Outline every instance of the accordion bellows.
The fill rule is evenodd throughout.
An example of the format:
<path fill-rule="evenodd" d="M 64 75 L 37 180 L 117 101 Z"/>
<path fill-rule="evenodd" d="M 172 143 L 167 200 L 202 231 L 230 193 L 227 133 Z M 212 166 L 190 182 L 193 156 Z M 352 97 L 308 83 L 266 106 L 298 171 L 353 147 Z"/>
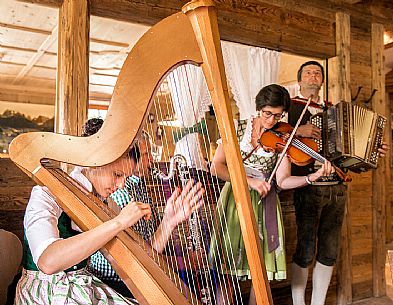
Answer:
<path fill-rule="evenodd" d="M 311 123 L 322 129 L 322 139 L 317 141 L 319 150 L 326 158 L 342 168 L 346 168 L 357 173 L 364 172 L 377 167 L 378 163 L 378 148 L 382 145 L 384 130 L 386 123 L 386 118 L 364 107 L 342 101 L 337 104 L 318 114 L 311 117 Z"/>

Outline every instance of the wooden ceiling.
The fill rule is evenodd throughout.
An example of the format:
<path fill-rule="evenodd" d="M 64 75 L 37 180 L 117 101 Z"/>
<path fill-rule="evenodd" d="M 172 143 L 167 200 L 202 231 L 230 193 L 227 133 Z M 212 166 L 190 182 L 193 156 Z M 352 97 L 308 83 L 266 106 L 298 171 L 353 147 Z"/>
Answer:
<path fill-rule="evenodd" d="M 12 0 L 1 0 L 0 19 L 0 101 L 53 105 L 55 101 L 56 72 L 57 60 L 57 37 L 58 9 Z M 119 72 L 128 53 L 134 44 L 149 27 L 95 16 L 91 16 L 90 31 L 90 72 L 89 76 L 90 102 L 96 105 L 108 104 Z"/>
<path fill-rule="evenodd" d="M 223 39 L 254 45 L 261 45 L 275 49 L 301 53 L 290 39 L 307 34 L 310 42 L 326 48 L 319 54 L 321 58 L 332 56 L 335 49 L 331 41 L 335 38 L 331 22 L 338 7 L 343 10 L 351 10 L 352 14 L 359 14 L 359 18 L 367 18 L 368 13 L 373 20 L 384 23 L 391 38 L 386 43 L 393 42 L 393 0 L 364 1 L 348 0 L 312 0 L 313 6 L 307 6 L 305 1 L 287 0 L 255 1 L 215 0 L 219 12 L 220 31 Z M 36 104 L 54 105 L 55 97 L 57 54 L 57 34 L 58 8 L 62 0 L 0 0 L 0 101 Z M 135 42 L 147 30 L 148 26 L 179 10 L 186 1 L 170 0 L 139 1 L 133 0 L 90 0 L 91 13 L 90 30 L 90 70 L 89 79 L 90 103 L 97 106 L 108 104 L 119 72 L 125 58 Z M 287 18 L 280 28 L 271 28 L 269 18 L 280 19 Z M 308 31 L 311 26 L 316 33 L 315 37 Z M 323 17 L 318 12 L 322 7 L 326 13 Z M 233 39 L 234 22 L 236 26 L 236 39 Z M 258 35 L 250 35 L 250 31 L 256 31 Z M 284 29 L 288 35 L 281 35 Z M 268 18 L 261 18 L 262 14 Z M 258 28 L 255 27 L 258 20 Z M 364 12 L 367 8 L 366 17 Z"/>

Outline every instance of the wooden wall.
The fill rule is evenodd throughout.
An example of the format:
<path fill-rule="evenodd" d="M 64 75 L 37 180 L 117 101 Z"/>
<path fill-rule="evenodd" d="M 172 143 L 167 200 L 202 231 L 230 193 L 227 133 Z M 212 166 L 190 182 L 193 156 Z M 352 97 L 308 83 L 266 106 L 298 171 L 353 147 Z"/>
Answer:
<path fill-rule="evenodd" d="M 32 187 L 35 185 L 33 181 L 28 178 L 9 158 L 0 158 L 0 228 L 14 233 L 23 241 L 23 216 Z"/>

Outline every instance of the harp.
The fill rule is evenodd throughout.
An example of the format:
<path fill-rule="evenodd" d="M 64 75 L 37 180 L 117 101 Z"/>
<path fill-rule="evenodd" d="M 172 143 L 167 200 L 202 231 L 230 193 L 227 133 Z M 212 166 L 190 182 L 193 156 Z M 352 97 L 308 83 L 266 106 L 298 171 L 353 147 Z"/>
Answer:
<path fill-rule="evenodd" d="M 232 119 L 220 44 L 215 8 L 211 1 L 200 1 L 188 2 L 181 11 L 161 21 L 144 35 L 130 52 L 119 75 L 105 121 L 101 129 L 94 135 L 86 138 L 43 132 L 23 134 L 17 137 L 10 145 L 10 157 L 22 170 L 39 184 L 47 186 L 62 208 L 82 230 L 89 230 L 114 216 L 100 200 L 72 183 L 71 179 L 56 167 L 51 166 L 53 160 L 86 167 L 94 167 L 106 165 L 119 158 L 136 139 L 149 112 L 153 98 L 157 92 L 160 82 L 174 69 L 185 64 L 193 64 L 202 68 L 216 115 L 230 174 L 253 283 L 258 304 L 272 304 L 272 299 L 266 275 L 262 253 L 244 171 Z M 167 262 L 151 249 L 140 247 L 136 234 L 131 230 L 125 230 L 108 243 L 102 251 L 141 304 L 201 304 L 200 300 L 185 288 L 179 289 L 177 277 L 169 278 L 170 268 Z"/>

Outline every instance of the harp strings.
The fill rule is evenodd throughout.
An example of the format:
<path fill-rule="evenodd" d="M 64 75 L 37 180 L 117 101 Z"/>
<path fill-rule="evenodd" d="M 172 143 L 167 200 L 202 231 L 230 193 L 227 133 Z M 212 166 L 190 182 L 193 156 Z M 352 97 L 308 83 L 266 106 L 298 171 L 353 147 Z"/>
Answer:
<path fill-rule="evenodd" d="M 193 75 L 183 66 L 174 71 L 168 78 L 169 83 L 174 96 L 174 106 L 178 120 L 180 119 L 182 128 L 186 128 L 198 123 L 199 119 L 196 113 L 198 110 L 190 88 L 189 77 Z M 209 252 L 209 237 L 212 231 L 208 215 L 210 208 L 211 201 L 209 196 L 205 196 L 206 200 L 206 205 L 193 213 L 189 222 L 189 233 L 192 237 L 194 244 L 189 241 L 188 246 L 189 250 L 195 247 L 197 252 L 201 250 L 206 254 Z M 205 276 L 202 280 L 197 276 L 195 285 L 199 290 L 204 289 L 208 289 L 208 298 L 210 298 L 212 303 L 216 303 L 213 290 L 214 284 L 214 280 L 211 275 L 207 255 L 204 255 L 201 260 L 196 260 L 193 256 L 189 257 L 189 264 Z M 202 157 L 200 143 L 196 134 L 189 135 L 185 135 L 184 147 L 181 151 L 190 162 L 188 162 L 190 167 L 194 166 L 201 169 L 206 169 L 206 166 L 203 166 L 204 161 Z M 192 170 L 188 172 L 188 180 L 200 181 L 205 187 L 209 187 L 203 171 Z M 185 83 L 180 82 L 176 82 L 176 79 L 181 79 Z M 192 139 L 195 142 L 191 143 Z M 207 285 L 209 288 L 204 287 Z"/>
<path fill-rule="evenodd" d="M 196 262 L 192 254 L 192 247 L 190 247 L 190 239 L 186 237 L 189 236 L 189 228 L 184 222 L 178 226 L 177 238 L 179 243 L 170 251 L 176 256 L 180 255 L 182 258 L 187 269 L 192 270 L 201 269 L 201 266 L 197 266 L 200 262 Z M 166 113 L 166 117 L 170 114 L 175 112 L 176 105 L 173 104 L 173 102 L 179 94 L 179 91 L 173 85 L 171 89 L 172 96 L 168 94 L 165 95 L 165 102 L 163 106 L 159 103 L 160 117 L 164 119 L 163 113 Z M 187 282 L 189 286 L 194 288 L 194 292 L 198 293 L 203 285 L 200 283 L 199 279 L 195 277 L 189 272 L 181 272 L 181 278 Z M 162 137 L 163 146 L 167 145 L 168 148 L 172 142 L 173 143 L 174 136 L 173 131 L 175 130 L 171 127 L 168 131 L 165 127 Z M 168 149 L 164 149 L 164 153 L 163 160 L 169 160 L 173 154 Z M 171 191 L 173 191 L 176 184 L 174 180 L 169 180 Z M 174 78 L 169 75 L 167 81 L 170 88 L 171 82 Z M 191 154 L 188 154 L 188 159 L 192 160 Z M 181 122 L 183 119 L 180 112 L 180 118 Z M 166 168 L 166 172 L 169 173 L 169 168 Z M 180 213 L 184 213 L 184 211 L 177 211 Z M 189 148 L 187 152 L 190 152 Z"/>
<path fill-rule="evenodd" d="M 236 264 L 231 247 L 225 243 L 227 239 L 223 237 L 229 234 L 223 206 L 219 204 L 216 212 L 216 206 L 219 201 L 220 188 L 218 178 L 210 174 L 208 166 L 203 157 L 209 155 L 210 143 L 217 139 L 211 139 L 208 132 L 200 138 L 197 133 L 189 131 L 179 139 L 179 130 L 189 129 L 202 121 L 207 122 L 206 114 L 211 101 L 206 87 L 196 87 L 194 85 L 204 81 L 201 73 L 195 71 L 200 68 L 189 65 L 183 65 L 171 72 L 158 88 L 150 109 L 153 119 L 148 117 L 141 129 L 145 132 L 134 141 L 141 150 L 141 159 L 137 165 L 130 161 L 122 163 L 122 172 L 134 174 L 147 183 L 140 190 L 144 196 L 137 198 L 130 194 L 132 199 L 146 203 L 151 199 L 159 211 L 156 221 L 156 226 L 160 225 L 165 206 L 170 194 L 175 191 L 181 182 L 173 178 L 165 182 L 152 178 L 148 166 L 142 166 L 143 162 L 150 164 L 152 160 L 142 161 L 153 157 L 158 163 L 150 166 L 160 166 L 162 171 L 169 173 L 168 161 L 176 153 L 180 153 L 186 158 L 189 171 L 188 180 L 200 181 L 206 190 L 204 197 L 205 204 L 195 212 L 196 234 L 200 238 L 201 250 L 205 255 L 198 259 L 194 254 L 194 250 L 190 241 L 190 222 L 186 220 L 177 226 L 166 246 L 163 258 L 169 267 L 168 276 L 174 282 L 180 291 L 184 292 L 184 281 L 203 303 L 210 304 L 241 304 L 240 285 L 236 277 L 224 275 L 226 271 L 235 269 Z M 214 266 L 216 272 L 210 272 L 211 266 L 208 257 L 211 237 L 214 232 L 216 237 L 220 255 L 215 258 L 218 262 Z M 138 242 L 145 251 L 150 251 L 150 247 L 159 242 L 153 232 L 151 239 L 144 240 L 141 236 Z M 208 285 L 210 301 L 203 302 L 205 296 L 202 292 Z M 153 250 L 151 257 L 160 265 L 157 254 Z M 116 177 L 113 177 L 113 183 L 119 187 L 123 187 Z M 142 226 L 149 226 L 149 221 L 141 220 Z M 104 187 L 107 177 L 100 182 Z M 217 288 L 221 293 L 220 297 L 216 295 Z M 175 127 L 174 118 L 180 127 Z M 199 273 L 203 273 L 202 277 L 195 275 Z M 175 140 L 182 143 L 175 145 Z M 182 214 L 186 211 L 176 211 Z M 162 127 L 163 121 L 167 125 Z M 167 227 L 163 230 L 171 230 Z"/>
<path fill-rule="evenodd" d="M 190 65 L 186 65 L 178 68 L 168 75 L 167 82 L 171 95 L 165 94 L 164 103 L 155 103 L 151 108 L 156 110 L 156 117 L 165 122 L 166 114 L 175 112 L 177 121 L 182 128 L 189 127 L 203 120 L 207 121 L 206 114 L 208 108 L 206 104 L 197 103 L 196 98 L 202 99 L 205 97 L 199 92 L 196 93 L 192 91 L 195 85 L 199 81 L 198 76 L 194 69 L 201 69 Z M 201 171 L 191 170 L 191 177 L 198 181 L 201 181 L 207 191 L 205 195 L 205 205 L 197 213 L 197 218 L 199 233 L 204 239 L 202 244 L 204 245 L 206 254 L 209 254 L 210 238 L 213 232 L 217 230 L 216 235 L 219 244 L 222 245 L 226 242 L 221 237 L 228 233 L 225 220 L 220 224 L 214 214 L 215 208 L 215 204 L 218 203 L 220 190 L 218 179 L 207 171 Z M 181 153 L 186 156 L 191 166 L 203 168 L 202 164 L 205 160 L 201 157 L 203 150 L 207 156 L 211 140 L 208 133 L 203 137 L 201 142 L 197 141 L 195 135 L 185 135 L 183 138 Z M 219 264 L 216 267 L 218 272 L 209 275 L 208 280 L 212 287 L 219 286 L 227 303 L 233 303 L 232 296 L 239 300 L 240 296 L 240 287 L 237 279 L 233 279 L 222 275 L 224 273 L 220 266 L 225 265 L 226 261 L 218 257 Z M 180 239 L 181 246 L 188 260 L 186 265 L 199 269 L 209 268 L 210 264 L 206 255 L 202 261 L 197 261 L 190 259 L 190 252 L 187 247 L 188 241 L 184 237 Z M 165 128 L 162 137 L 162 144 L 169 146 L 175 137 L 176 129 L 173 122 L 172 128 Z M 228 244 L 220 248 L 228 259 L 229 265 L 224 266 L 226 270 L 230 270 L 234 268 L 235 264 L 232 251 Z M 169 150 L 164 149 L 162 160 L 169 160 L 171 156 Z M 196 278 L 195 287 L 200 287 L 201 283 Z M 224 215 L 223 211 L 218 211 L 218 215 Z M 158 92 L 163 91 L 168 88 L 160 88 Z M 185 227 L 179 225 L 180 229 Z M 210 101 L 210 97 L 206 94 L 207 97 Z M 171 189 L 175 186 L 171 184 Z M 166 122 L 170 125 L 171 121 Z M 214 295 L 216 291 L 212 291 Z M 172 251 L 176 252 L 175 248 Z"/>
<path fill-rule="evenodd" d="M 192 114 L 195 122 L 198 120 L 197 115 L 201 112 L 196 109 L 195 102 L 191 93 L 191 85 L 196 83 L 195 79 L 197 75 L 196 73 L 190 73 L 190 69 L 195 68 L 188 65 L 181 68 L 179 72 L 183 74 L 180 78 L 186 80 L 186 84 L 185 87 L 190 98 L 192 107 L 189 107 L 193 110 Z M 205 222 L 199 223 L 199 227 L 202 232 L 201 236 L 205 236 L 205 245 L 207 246 L 206 253 L 209 253 L 210 239 L 211 235 L 214 230 L 214 219 L 212 213 L 214 207 L 205 209 Z M 197 177 L 195 178 L 202 181 L 208 191 L 207 196 L 207 203 L 210 204 L 217 203 L 218 201 L 217 195 L 220 191 L 218 186 L 217 179 L 215 182 L 217 183 L 210 183 L 209 179 L 205 179 L 207 174 L 207 172 L 201 177 Z M 217 285 L 223 286 L 222 289 L 220 290 L 227 292 L 223 288 L 225 287 L 229 287 L 231 286 L 221 284 L 225 281 L 221 274 L 222 273 L 217 273 L 215 277 L 213 273 L 213 278 L 210 278 L 210 281 Z M 207 153 L 207 147 L 206 138 L 208 138 L 209 144 L 210 142 L 208 133 L 206 137 L 202 137 L 203 141 L 202 144 L 204 149 Z M 187 110 L 180 108 L 180 113 L 182 114 Z M 226 292 L 226 298 L 228 299 L 229 295 Z M 197 141 L 198 145 L 198 149 L 201 143 Z M 208 261 L 204 262 L 204 264 L 208 265 Z M 206 117 L 204 115 L 203 119 L 206 121 Z M 198 158 L 200 156 L 194 156 L 194 158 Z M 198 217 L 199 220 L 204 218 Z M 188 145 L 187 144 L 188 148 L 192 145 Z M 195 155 L 195 149 L 194 152 Z"/>

